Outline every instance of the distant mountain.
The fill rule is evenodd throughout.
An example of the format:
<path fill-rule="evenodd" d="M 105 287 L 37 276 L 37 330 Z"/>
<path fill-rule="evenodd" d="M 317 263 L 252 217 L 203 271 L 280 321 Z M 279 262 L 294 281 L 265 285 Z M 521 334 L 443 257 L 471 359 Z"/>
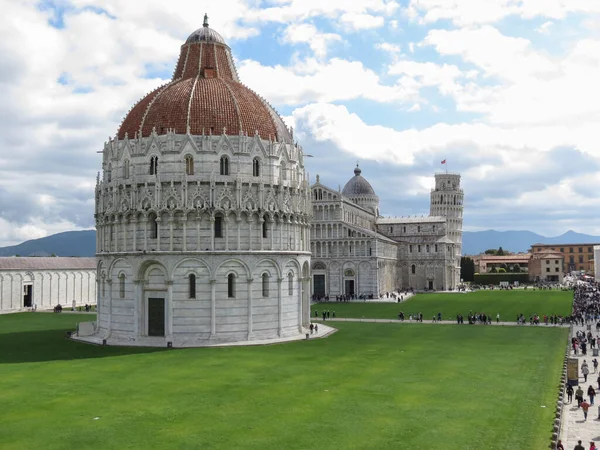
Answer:
<path fill-rule="evenodd" d="M 501 247 L 505 250 L 513 252 L 524 252 L 529 250 L 532 245 L 537 243 L 556 244 L 600 243 L 600 237 L 575 232 L 570 230 L 560 236 L 552 237 L 547 237 L 528 231 L 502 231 L 489 230 L 476 232 L 463 231 L 463 246 L 462 253 L 466 255 L 479 254 L 488 249 Z M 27 241 L 15 246 L 5 247 L 0 247 L 0 256 L 48 256 L 52 254 L 59 256 L 68 256 L 91 257 L 95 255 L 95 243 L 96 235 L 95 230 L 87 230 L 83 231 L 73 231 L 61 233 L 34 240 Z"/>
<path fill-rule="evenodd" d="M 17 255 L 24 256 L 49 256 L 53 254 L 61 256 L 91 257 L 95 256 L 96 236 L 95 230 L 86 230 L 84 231 L 72 231 L 60 233 L 38 239 L 26 241 L 18 245 L 6 247 L 0 247 L 0 256 L 13 256 Z"/>
<path fill-rule="evenodd" d="M 567 244 L 590 243 L 600 243 L 600 237 L 596 236 L 579 233 L 570 230 L 560 236 L 552 237 L 548 237 L 537 234 L 530 231 L 502 231 L 489 230 L 477 232 L 463 232 L 463 246 L 462 253 L 466 255 L 478 254 L 483 252 L 488 249 L 496 249 L 501 246 L 505 250 L 513 252 L 525 252 L 529 250 L 532 245 L 537 243 L 548 244 Z"/>

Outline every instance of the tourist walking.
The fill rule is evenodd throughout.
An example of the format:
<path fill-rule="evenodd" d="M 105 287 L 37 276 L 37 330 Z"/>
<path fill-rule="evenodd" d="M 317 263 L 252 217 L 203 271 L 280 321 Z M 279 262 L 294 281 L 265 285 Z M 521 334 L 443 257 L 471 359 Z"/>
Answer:
<path fill-rule="evenodd" d="M 590 445 L 589 450 L 598 450 L 598 447 L 596 446 L 594 441 L 590 441 Z"/>
<path fill-rule="evenodd" d="M 587 419 L 588 412 L 590 405 L 585 399 L 581 402 L 580 407 L 582 408 L 584 417 L 584 421 L 588 420 Z"/>
<path fill-rule="evenodd" d="M 585 449 L 582 445 L 582 441 L 580 440 L 578 440 L 578 444 L 574 447 L 574 450 L 585 450 Z"/>
<path fill-rule="evenodd" d="M 584 377 L 584 382 L 587 382 L 587 377 L 589 373 L 589 368 L 587 363 L 584 359 L 583 365 L 582 363 L 581 371 Z"/>
<path fill-rule="evenodd" d="M 571 403 L 572 403 L 573 396 L 574 390 L 572 386 L 573 385 L 568 385 L 566 389 L 567 396 L 568 398 L 568 402 Z"/>
<path fill-rule="evenodd" d="M 592 361 L 594 369 L 594 373 L 596 373 L 598 368 L 598 361 L 595 357 Z"/>
<path fill-rule="evenodd" d="M 587 391 L 588 396 L 590 399 L 590 405 L 594 405 L 594 398 L 596 394 L 596 392 L 591 384 L 590 384 Z"/>
<path fill-rule="evenodd" d="M 559 439 L 556 446 L 556 450 L 565 450 L 563 445 L 560 439 Z"/>
<path fill-rule="evenodd" d="M 583 391 L 580 385 L 575 392 L 575 398 L 577 402 L 578 406 L 578 408 L 580 407 L 581 403 L 583 400 Z"/>

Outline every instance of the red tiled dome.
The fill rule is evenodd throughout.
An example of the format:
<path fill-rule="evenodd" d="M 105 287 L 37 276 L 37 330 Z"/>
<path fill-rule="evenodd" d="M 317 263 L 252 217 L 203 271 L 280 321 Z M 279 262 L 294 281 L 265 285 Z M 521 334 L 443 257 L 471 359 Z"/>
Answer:
<path fill-rule="evenodd" d="M 153 129 L 159 134 L 166 134 L 169 129 L 178 134 L 185 134 L 189 128 L 190 134 L 220 134 L 237 135 L 243 133 L 252 136 L 257 132 L 261 138 L 277 140 L 283 142 L 292 143 L 292 136 L 279 115 L 269 104 L 255 93 L 240 83 L 233 61 L 230 49 L 218 33 L 209 28 L 205 18 L 204 26 L 190 35 L 186 42 L 182 47 L 176 68 L 171 82 L 153 91 L 135 105 L 125 118 L 118 132 L 118 138 L 123 139 L 127 133 L 130 138 L 150 136 Z"/>

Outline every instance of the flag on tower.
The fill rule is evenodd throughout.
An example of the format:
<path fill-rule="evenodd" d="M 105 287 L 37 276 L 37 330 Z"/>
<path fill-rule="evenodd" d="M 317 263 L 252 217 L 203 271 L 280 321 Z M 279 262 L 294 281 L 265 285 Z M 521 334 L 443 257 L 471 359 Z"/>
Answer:
<path fill-rule="evenodd" d="M 446 159 L 445 159 L 441 161 L 441 164 L 446 164 Z"/>

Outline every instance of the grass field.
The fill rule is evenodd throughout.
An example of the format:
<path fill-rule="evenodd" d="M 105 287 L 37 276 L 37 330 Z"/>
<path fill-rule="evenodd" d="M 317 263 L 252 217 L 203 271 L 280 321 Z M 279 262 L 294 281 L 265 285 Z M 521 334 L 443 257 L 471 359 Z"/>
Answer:
<path fill-rule="evenodd" d="M 325 309 L 336 312 L 336 317 L 359 318 L 374 318 L 397 319 L 399 311 L 403 311 L 408 319 L 409 314 L 423 313 L 424 319 L 431 320 L 432 316 L 441 311 L 444 320 L 455 320 L 457 314 L 461 313 L 466 317 L 470 311 L 490 314 L 495 318 L 499 312 L 502 321 L 515 322 L 517 314 L 523 313 L 527 318 L 532 314 L 545 315 L 557 314 L 565 316 L 570 314 L 573 301 L 573 291 L 545 291 L 519 290 L 507 291 L 495 290 L 493 291 L 480 291 L 468 293 L 442 293 L 418 294 L 406 301 L 399 304 L 395 303 L 380 303 L 358 302 L 340 303 L 336 302 L 320 303 L 312 305 L 312 317 L 316 309 L 319 313 Z"/>
<path fill-rule="evenodd" d="M 65 331 L 73 329 L 77 321 L 93 320 L 93 316 L 28 313 L 0 317 L 0 449 L 240 449 L 412 449 L 427 448 L 462 449 L 546 449 L 550 437 L 556 394 L 568 330 L 549 328 L 426 326 L 402 326 L 394 324 L 336 323 L 339 331 L 328 338 L 269 346 L 172 350 L 98 347 L 65 340 Z"/>

